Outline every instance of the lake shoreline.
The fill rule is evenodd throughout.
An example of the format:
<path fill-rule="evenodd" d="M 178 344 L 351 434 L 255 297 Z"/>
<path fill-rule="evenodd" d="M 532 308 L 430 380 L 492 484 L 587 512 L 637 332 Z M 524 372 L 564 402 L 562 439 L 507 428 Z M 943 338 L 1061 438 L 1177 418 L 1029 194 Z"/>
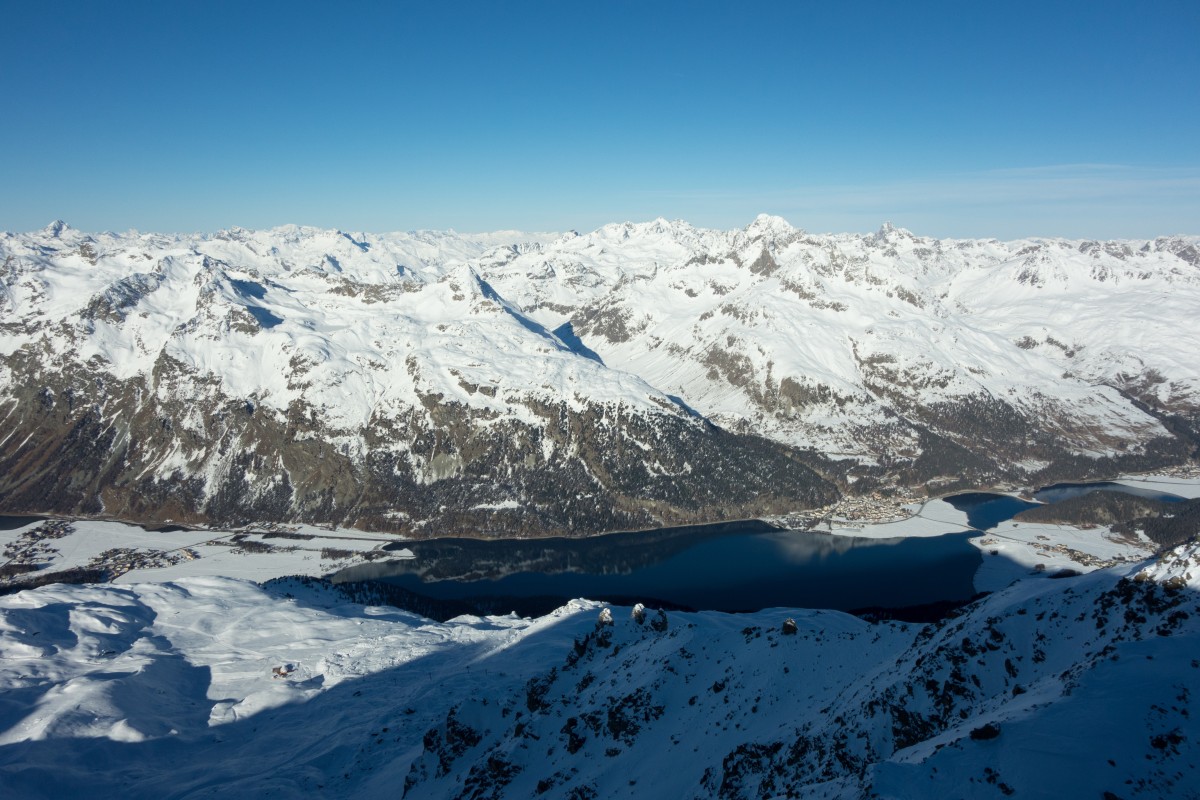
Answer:
<path fill-rule="evenodd" d="M 923 517 L 936 524 L 959 525 L 964 521 L 936 506 L 937 518 L 923 514 L 930 505 L 954 496 L 974 493 L 1004 495 L 1023 498 L 1053 486 L 1110 483 L 1162 483 L 1162 490 L 1187 498 L 1200 497 L 1200 468 L 1184 466 L 1166 472 L 1124 473 L 1116 477 L 1071 481 L 1061 481 L 1034 488 L 1004 484 L 921 497 L 905 486 L 893 490 L 912 502 L 896 503 L 879 495 L 846 495 L 834 505 L 779 515 L 714 520 L 656 527 L 592 532 L 576 535 L 560 533 L 547 536 L 519 537 L 510 536 L 494 537 L 458 532 L 442 536 L 415 538 L 404 534 L 343 527 L 321 523 L 275 522 L 250 523 L 241 527 L 214 526 L 198 523 L 180 523 L 173 520 L 135 520 L 103 515 L 76 515 L 39 511 L 0 510 L 0 520 L 17 517 L 78 522 L 108 522 L 137 527 L 151 532 L 174 531 L 228 533 L 271 531 L 287 532 L 300 527 L 320 530 L 332 535 L 344 532 L 358 537 L 369 536 L 389 539 L 398 542 L 416 542 L 449 539 L 467 539 L 483 541 L 533 541 L 564 538 L 581 540 L 632 534 L 640 534 L 761 522 L 781 530 L 810 531 L 867 538 L 924 537 L 972 529 L 969 525 L 934 533 L 917 520 Z M 864 510 L 866 517 L 847 517 L 836 515 L 837 508 L 847 504 Z M 911 510 L 907 515 L 885 518 L 874 515 L 881 508 Z M 873 530 L 881 526 L 897 526 L 914 521 L 913 528 L 895 528 L 898 532 Z"/>
<path fill-rule="evenodd" d="M 13 515 L 0 517 L 0 541 L 13 546 L 24 531 L 60 519 L 79 529 L 61 554 L 35 557 L 36 571 L 54 573 L 98 566 L 115 567 L 113 582 L 159 581 L 194 575 L 223 575 L 261 581 L 286 575 L 333 576 L 349 567 L 416 558 L 410 547 L 466 541 L 492 547 L 521 546 L 539 547 L 577 541 L 599 549 L 625 541 L 653 540 L 663 542 L 707 531 L 709 536 L 744 526 L 775 532 L 801 543 L 815 533 L 849 540 L 901 542 L 970 532 L 970 542 L 984 557 L 974 580 L 976 590 L 990 591 L 1023 577 L 1073 570 L 1080 572 L 1146 558 L 1156 550 L 1151 543 L 1114 535 L 1111 530 L 1011 522 L 1000 529 L 971 525 L 968 514 L 954 507 L 946 498 L 970 494 L 962 492 L 909 504 L 909 516 L 888 522 L 861 524 L 834 519 L 828 527 L 783 528 L 778 518 L 727 521 L 706 525 L 675 526 L 574 537 L 565 536 L 522 539 L 490 539 L 479 537 L 434 537 L 414 541 L 389 534 L 308 525 L 267 523 L 235 529 L 178 526 L 163 522 L 146 528 L 134 522 L 51 515 Z M 1142 488 L 1153 487 L 1183 496 L 1200 496 L 1200 477 L 1178 474 L 1120 475 L 1117 480 Z M 977 494 L 1018 499 L 1023 493 L 1006 486 L 1002 493 L 982 492 Z M 105 557 L 105 550 L 114 549 L 124 553 Z"/>

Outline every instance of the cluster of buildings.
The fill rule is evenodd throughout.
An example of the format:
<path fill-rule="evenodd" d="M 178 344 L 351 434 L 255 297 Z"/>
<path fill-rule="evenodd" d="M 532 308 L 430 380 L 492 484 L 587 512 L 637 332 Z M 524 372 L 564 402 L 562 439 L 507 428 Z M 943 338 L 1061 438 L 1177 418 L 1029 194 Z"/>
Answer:
<path fill-rule="evenodd" d="M 197 552 L 189 548 L 171 551 L 148 549 L 120 548 L 110 548 L 92 559 L 87 566 L 91 569 L 101 569 L 110 573 L 113 578 L 135 569 L 146 569 L 166 567 L 199 557 Z"/>
<path fill-rule="evenodd" d="M 5 561 L 1 566 L 7 568 L 6 574 L 14 575 L 23 572 L 31 571 L 41 565 L 51 562 L 60 552 L 49 542 L 69 536 L 75 530 L 73 525 L 65 520 L 47 520 L 35 528 L 24 532 L 13 541 L 4 547 L 2 555 Z"/>
<path fill-rule="evenodd" d="M 842 497 L 837 503 L 810 510 L 769 517 L 765 520 L 790 530 L 808 530 L 818 527 L 827 528 L 836 522 L 855 522 L 868 524 L 893 522 L 911 517 L 913 513 L 908 506 L 921 501 L 909 488 L 899 487 L 886 496 L 877 490 L 868 495 Z"/>

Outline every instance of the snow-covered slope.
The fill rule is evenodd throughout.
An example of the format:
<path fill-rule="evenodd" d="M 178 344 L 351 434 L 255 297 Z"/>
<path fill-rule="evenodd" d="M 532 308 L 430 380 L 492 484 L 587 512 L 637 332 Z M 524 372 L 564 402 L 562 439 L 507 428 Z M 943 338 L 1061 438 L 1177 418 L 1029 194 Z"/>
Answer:
<path fill-rule="evenodd" d="M 1200 551 L 1193 543 L 1144 565 L 1105 569 L 1079 578 L 1024 580 L 937 624 L 871 623 L 837 612 L 776 609 L 749 615 L 655 613 L 636 621 L 628 608 L 611 609 L 612 625 L 599 625 L 600 606 L 579 600 L 541 619 L 463 617 L 440 624 L 395 610 L 349 604 L 329 587 L 309 581 L 275 581 L 266 589 L 233 579 L 189 578 L 163 584 L 51 586 L 0 598 L 0 787 L 13 797 L 173 797 L 242 796 L 427 797 L 944 797 L 1043 796 L 1196 797 L 1200 721 L 1190 702 L 1200 691 Z"/>
<path fill-rule="evenodd" d="M 549 786 L 557 796 L 634 797 L 979 797 L 1014 793 L 1037 796 L 1193 796 L 1200 777 L 1190 700 L 1200 686 L 1195 651 L 1200 561 L 1194 546 L 1127 578 L 1112 570 L 1069 581 L 1021 582 L 938 625 L 871 624 L 832 612 L 798 612 L 794 635 L 783 631 L 784 611 L 744 618 L 716 614 L 670 617 L 661 631 L 623 619 L 578 640 L 564 662 L 507 698 L 463 701 L 425 739 L 424 751 L 409 773 L 407 797 L 451 797 L 466 786 L 485 796 L 530 796 Z"/>
<path fill-rule="evenodd" d="M 833 489 L 1041 480 L 1179 461 L 1194 447 L 1199 401 L 1200 238 L 1178 237 L 1136 242 L 934 240 L 888 226 L 871 235 L 811 235 L 765 214 L 743 229 L 713 232 L 677 222 L 610 225 L 584 235 L 363 234 L 295 227 L 189 236 L 83 234 L 58 222 L 39 232 L 0 235 L 0 409 L 7 431 L 0 445 L 0 503 L 7 507 L 197 520 L 286 519 L 341 523 L 418 533 L 591 531 L 792 511 L 830 499 Z"/>
<path fill-rule="evenodd" d="M 452 234 L 363 235 L 289 227 L 259 233 L 235 230 L 209 237 L 87 236 L 58 223 L 40 232 L 2 239 L 4 323 L 0 335 L 0 389 L 7 432 L 0 443 L 0 500 L 6 507 L 188 520 L 300 519 L 420 533 L 596 531 L 809 507 L 835 497 L 834 489 L 780 444 L 718 430 L 634 374 L 610 368 L 580 353 L 500 296 L 467 260 L 485 249 L 477 241 Z"/>
<path fill-rule="evenodd" d="M 482 258 L 481 269 L 498 289 L 549 328 L 567 322 L 608 364 L 637 373 L 727 427 L 745 426 L 794 444 L 872 455 L 919 452 L 919 428 L 896 423 L 894 411 L 956 434 L 948 420 L 934 420 L 921 411 L 965 404 L 1000 409 L 1027 427 L 1040 418 L 1069 449 L 1096 454 L 1162 434 L 1159 423 L 1122 393 L 1132 393 L 1155 408 L 1196 408 L 1200 397 L 1200 374 L 1190 354 L 1200 332 L 1193 319 L 1200 295 L 1200 252 L 1197 239 L 1177 237 L 1144 242 L 935 240 L 886 225 L 873 235 L 811 235 L 764 214 L 742 231 L 701 231 L 679 221 L 615 226 L 518 252 L 500 250 Z M 883 438 L 863 437 L 866 428 L 875 429 Z"/>

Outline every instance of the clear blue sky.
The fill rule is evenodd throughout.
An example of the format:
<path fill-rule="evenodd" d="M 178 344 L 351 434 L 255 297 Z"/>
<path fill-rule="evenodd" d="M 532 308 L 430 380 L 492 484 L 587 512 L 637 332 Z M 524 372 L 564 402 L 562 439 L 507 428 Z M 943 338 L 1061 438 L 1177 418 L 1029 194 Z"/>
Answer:
<path fill-rule="evenodd" d="M 812 231 L 872 230 L 885 220 L 928 235 L 1136 237 L 1200 230 L 1200 2 L 786 2 L 407 2 L 67 2 L 7 2 L 0 25 L 0 230 L 30 230 L 59 217 L 82 229 L 189 231 L 295 223 L 375 231 L 423 228 L 561 230 L 662 216 L 714 227 L 740 227 L 765 210 Z"/>

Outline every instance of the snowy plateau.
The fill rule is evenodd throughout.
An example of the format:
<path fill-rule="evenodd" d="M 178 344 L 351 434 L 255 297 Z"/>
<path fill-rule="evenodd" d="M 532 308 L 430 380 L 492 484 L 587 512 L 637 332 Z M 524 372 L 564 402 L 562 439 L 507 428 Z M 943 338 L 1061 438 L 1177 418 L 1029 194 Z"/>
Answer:
<path fill-rule="evenodd" d="M 63 224 L 0 236 L 0 506 L 0 524 L 0 798 L 344 797 L 349 798 L 1200 798 L 1200 721 L 1189 704 L 1200 692 L 1200 478 L 1200 236 L 1121 242 L 932 240 L 886 225 L 874 234 L 813 235 L 763 215 L 742 230 L 714 231 L 663 220 L 564 234 L 351 233 L 292 226 L 201 235 L 85 234 Z M 977 599 L 922 622 L 782 607 L 742 614 L 665 610 L 576 599 L 541 617 L 463 615 L 437 620 L 398 608 L 379 584 L 338 584 L 329 576 L 350 564 L 415 557 L 423 538 L 569 536 L 756 517 L 821 531 L 853 547 L 973 528 L 947 495 L 1099 478 L 1176 495 L 1177 506 L 1105 492 L 975 530 Z"/>

